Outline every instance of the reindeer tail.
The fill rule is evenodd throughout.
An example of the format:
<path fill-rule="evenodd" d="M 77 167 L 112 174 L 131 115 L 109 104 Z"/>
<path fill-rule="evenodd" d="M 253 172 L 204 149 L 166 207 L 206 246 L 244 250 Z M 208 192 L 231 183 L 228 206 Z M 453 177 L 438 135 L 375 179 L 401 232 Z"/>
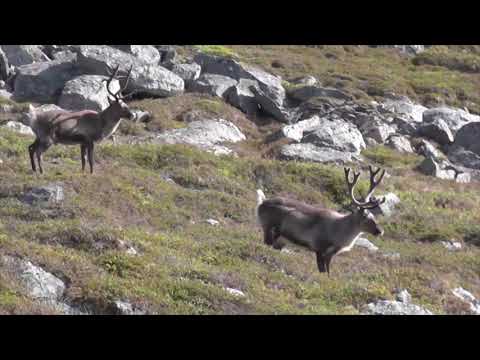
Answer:
<path fill-rule="evenodd" d="M 261 204 L 266 200 L 266 197 L 264 193 L 261 189 L 258 189 L 257 192 L 257 203 L 255 211 L 257 222 L 260 223 L 259 218 L 258 209 Z"/>

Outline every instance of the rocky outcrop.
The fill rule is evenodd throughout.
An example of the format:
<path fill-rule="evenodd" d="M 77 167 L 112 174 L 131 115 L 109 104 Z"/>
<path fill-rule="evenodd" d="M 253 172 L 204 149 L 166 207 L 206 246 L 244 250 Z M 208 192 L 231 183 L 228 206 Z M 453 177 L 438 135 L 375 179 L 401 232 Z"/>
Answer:
<path fill-rule="evenodd" d="M 173 64 L 173 65 L 170 70 L 181 78 L 188 84 L 192 81 L 196 80 L 200 77 L 201 71 L 201 66 L 195 63 L 185 63 L 181 64 Z"/>
<path fill-rule="evenodd" d="M 7 56 L 6 55 L 3 51 L 1 47 L 0 48 L 0 80 L 6 81 L 8 79 L 10 72 L 10 67 Z"/>
<path fill-rule="evenodd" d="M 459 287 L 452 290 L 453 295 L 460 299 L 464 302 L 468 304 L 472 313 L 476 315 L 480 315 L 480 300 L 478 300 L 468 291 L 460 287 Z"/>
<path fill-rule="evenodd" d="M 400 135 L 391 135 L 386 142 L 385 145 L 399 152 L 404 153 L 413 153 L 414 151 L 408 138 L 404 136 Z"/>
<path fill-rule="evenodd" d="M 132 65 L 132 73 L 127 91 L 135 91 L 139 93 L 162 97 L 173 96 L 183 92 L 185 85 L 183 79 L 174 73 L 159 65 L 151 64 L 141 60 L 130 54 L 114 48 L 105 46 L 82 45 L 76 48 L 78 64 L 84 73 L 88 74 L 108 76 L 108 72 L 107 65 L 113 68 L 120 64 L 121 66 L 121 73 L 125 73 Z"/>
<path fill-rule="evenodd" d="M 388 99 L 383 103 L 379 106 L 379 110 L 393 113 L 401 118 L 405 118 L 407 121 L 421 123 L 423 120 L 423 113 L 429 109 L 421 105 L 413 103 L 409 98 L 405 97 L 401 97 L 396 99 Z"/>
<path fill-rule="evenodd" d="M 396 194 L 392 193 L 388 193 L 384 195 L 381 196 L 385 198 L 385 202 L 378 207 L 371 210 L 375 215 L 382 215 L 386 217 L 389 217 L 393 215 L 395 211 L 396 206 L 401 202 L 399 198 Z"/>
<path fill-rule="evenodd" d="M 7 58 L 10 65 L 17 67 L 24 65 L 28 65 L 37 62 L 43 62 L 51 60 L 42 52 L 40 45 L 0 45 Z"/>
<path fill-rule="evenodd" d="M 21 197 L 21 201 L 22 201 L 30 205 L 41 205 L 49 203 L 49 202 L 58 203 L 62 202 L 64 199 L 64 189 L 62 184 L 48 184 L 50 185 L 35 187 L 30 189 Z"/>
<path fill-rule="evenodd" d="M 460 128 L 472 122 L 480 122 L 480 116 L 474 115 L 460 109 L 455 109 L 444 107 L 439 108 L 435 108 L 427 110 L 423 114 L 423 123 L 430 123 L 434 122 L 439 119 L 443 121 L 448 127 L 454 136 Z"/>
<path fill-rule="evenodd" d="M 23 135 L 27 135 L 34 136 L 34 134 L 31 128 L 19 122 L 13 121 L 8 121 L 4 126 L 9 129 Z"/>
<path fill-rule="evenodd" d="M 437 177 L 441 179 L 450 180 L 455 180 L 456 182 L 467 183 L 471 181 L 471 177 L 469 173 L 462 171 L 460 168 L 456 167 L 447 161 L 445 160 L 436 159 L 432 157 L 427 157 L 419 166 L 418 170 L 426 175 Z"/>
<path fill-rule="evenodd" d="M 368 239 L 360 237 L 355 242 L 355 246 L 358 247 L 364 248 L 371 252 L 375 252 L 378 251 L 378 247 L 376 246 L 371 242 Z"/>
<path fill-rule="evenodd" d="M 74 78 L 66 83 L 59 100 L 58 104 L 61 108 L 74 111 L 87 110 L 101 111 L 109 106 L 108 98 L 109 96 L 106 86 L 105 80 L 109 78 L 97 75 L 85 75 Z M 118 80 L 113 79 L 110 85 L 111 91 L 115 93 L 121 88 Z"/>
<path fill-rule="evenodd" d="M 240 79 L 237 84 L 231 87 L 227 90 L 225 94 L 225 98 L 228 103 L 244 112 L 245 114 L 250 115 L 256 114 L 259 110 L 259 104 L 256 99 L 255 93 L 249 89 L 252 87 L 256 88 L 257 84 L 254 80 Z"/>
<path fill-rule="evenodd" d="M 447 156 L 450 161 L 455 164 L 459 164 L 467 168 L 480 170 L 480 155 L 473 152 L 462 147 L 456 146 L 454 145 L 449 148 Z"/>
<path fill-rule="evenodd" d="M 433 315 L 432 312 L 424 308 L 414 304 L 397 301 L 382 300 L 375 303 L 371 303 L 366 306 L 364 313 L 372 315 Z"/>
<path fill-rule="evenodd" d="M 353 100 L 351 96 L 340 90 L 334 88 L 330 88 L 314 86 L 310 86 L 298 86 L 288 91 L 288 95 L 293 99 L 302 102 L 310 100 L 311 98 L 318 97 L 332 98 L 338 100 L 344 101 L 348 101 Z"/>
<path fill-rule="evenodd" d="M 18 101 L 29 101 L 43 103 L 56 103 L 66 82 L 72 79 L 80 74 L 75 64 L 69 61 L 53 60 L 55 61 L 39 62 L 28 65 L 20 66 L 17 70 L 17 74 L 14 83 L 14 99 Z"/>
<path fill-rule="evenodd" d="M 427 45 L 371 45 L 371 47 L 386 48 L 390 48 L 395 49 L 406 55 L 416 55 L 425 51 L 426 47 L 430 47 Z"/>

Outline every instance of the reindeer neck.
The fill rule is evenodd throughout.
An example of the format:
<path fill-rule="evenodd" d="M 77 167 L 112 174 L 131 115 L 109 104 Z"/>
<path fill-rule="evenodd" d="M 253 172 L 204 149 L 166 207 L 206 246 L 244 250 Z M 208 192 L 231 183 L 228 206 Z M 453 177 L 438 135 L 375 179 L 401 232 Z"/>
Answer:
<path fill-rule="evenodd" d="M 342 243 L 348 244 L 349 243 L 359 236 L 361 232 L 360 227 L 356 221 L 354 213 L 347 214 L 343 217 L 338 219 L 336 224 L 340 230 L 337 234 L 337 239 L 342 239 Z"/>
<path fill-rule="evenodd" d="M 119 124 L 121 120 L 121 117 L 116 114 L 112 106 L 110 106 L 101 112 L 100 111 L 100 116 L 102 123 L 102 138 L 104 138 L 110 136 L 115 131 Z"/>

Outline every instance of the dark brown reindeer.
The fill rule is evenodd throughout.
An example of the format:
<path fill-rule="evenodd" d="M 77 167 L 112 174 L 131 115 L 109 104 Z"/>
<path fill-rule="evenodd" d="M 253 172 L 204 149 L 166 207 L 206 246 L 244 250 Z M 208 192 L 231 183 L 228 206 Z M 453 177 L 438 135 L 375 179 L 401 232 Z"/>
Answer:
<path fill-rule="evenodd" d="M 360 174 L 354 172 L 352 182 L 350 178 L 350 169 L 345 168 L 345 177 L 353 207 L 352 213 L 343 214 L 333 210 L 314 207 L 301 202 L 280 197 L 267 200 L 262 190 L 257 190 L 257 206 L 256 211 L 257 219 L 264 232 L 264 242 L 268 245 L 279 250 L 286 245 L 278 240 L 281 236 L 292 243 L 298 245 L 316 253 L 318 270 L 322 273 L 327 272 L 330 276 L 330 264 L 334 255 L 351 250 L 359 236 L 363 233 L 368 233 L 376 236 L 383 235 L 383 230 L 377 223 L 374 216 L 369 210 L 377 207 L 384 202 L 385 198 L 378 200 L 371 197 L 375 189 L 381 182 L 385 174 L 385 169 L 380 175 L 377 180 L 375 179 L 381 169 L 373 170 L 370 165 L 370 187 L 364 202 L 358 201 L 354 195 L 354 188 L 358 181 Z"/>
<path fill-rule="evenodd" d="M 119 65 L 113 70 L 107 66 L 110 74 L 109 78 L 102 81 L 106 83 L 107 91 L 112 98 L 108 97 L 109 105 L 105 110 L 99 112 L 87 110 L 75 112 L 61 111 L 56 110 L 44 112 L 37 115 L 32 115 L 29 120 L 29 124 L 36 136 L 35 142 L 28 148 L 33 171 L 36 172 L 36 166 L 34 156 L 36 156 L 40 173 L 43 174 L 43 170 L 41 162 L 42 155 L 47 149 L 56 144 L 75 145 L 80 145 L 81 149 L 82 172 L 85 168 L 85 158 L 87 155 L 90 168 L 90 173 L 93 173 L 93 158 L 94 144 L 112 135 L 118 127 L 122 118 L 135 119 L 135 115 L 123 100 L 129 95 L 123 97 L 120 93 L 127 88 L 131 73 L 132 67 L 129 69 L 125 84 L 115 93 L 111 92 L 110 85 L 113 79 L 117 77 Z"/>

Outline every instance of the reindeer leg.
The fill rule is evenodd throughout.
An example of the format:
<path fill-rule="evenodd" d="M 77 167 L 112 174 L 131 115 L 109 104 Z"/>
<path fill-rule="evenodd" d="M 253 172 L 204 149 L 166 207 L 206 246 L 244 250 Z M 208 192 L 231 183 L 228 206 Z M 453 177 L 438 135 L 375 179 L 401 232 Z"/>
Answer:
<path fill-rule="evenodd" d="M 36 166 L 35 162 L 34 157 L 35 152 L 39 144 L 39 140 L 37 138 L 34 143 L 29 146 L 28 148 L 31 164 L 32 169 L 35 173 L 36 171 Z"/>
<path fill-rule="evenodd" d="M 48 149 L 51 145 L 51 143 L 47 142 L 39 142 L 39 143 L 35 151 L 39 168 L 40 174 L 43 174 L 43 168 L 41 163 L 42 161 L 42 155 L 45 151 L 49 150 Z"/>
<path fill-rule="evenodd" d="M 269 227 L 268 228 L 264 228 L 264 243 L 269 246 L 271 246 L 272 245 L 274 240 L 273 237 L 273 232 L 272 234 L 273 228 Z"/>
<path fill-rule="evenodd" d="M 94 161 L 93 157 L 94 143 L 92 142 L 87 145 L 87 152 L 90 169 L 90 173 L 93 174 L 93 167 Z"/>
<path fill-rule="evenodd" d="M 85 144 L 81 144 L 81 156 L 82 168 L 82 172 L 84 172 L 86 163 L 86 159 L 87 145 Z"/>
<path fill-rule="evenodd" d="M 273 234 L 273 248 L 277 250 L 282 250 L 285 245 L 282 242 L 278 241 L 278 240 L 280 236 L 281 235 L 279 230 L 277 229 L 279 228 L 273 228 L 272 232 Z"/>
<path fill-rule="evenodd" d="M 320 273 L 323 273 L 328 272 L 328 268 L 326 264 L 325 259 L 322 253 L 318 252 L 316 253 L 317 265 L 318 269 Z"/>

